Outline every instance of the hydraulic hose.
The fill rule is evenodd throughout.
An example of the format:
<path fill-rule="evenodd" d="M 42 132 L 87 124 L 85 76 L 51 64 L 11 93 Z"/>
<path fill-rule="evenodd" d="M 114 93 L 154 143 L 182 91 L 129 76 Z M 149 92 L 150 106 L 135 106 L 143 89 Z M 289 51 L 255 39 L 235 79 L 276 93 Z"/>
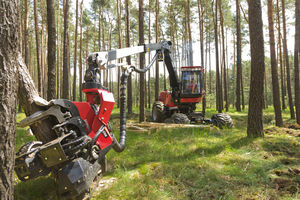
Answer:
<path fill-rule="evenodd" d="M 127 80 L 129 76 L 129 75 L 126 70 L 122 72 L 121 78 L 120 97 L 120 134 L 119 143 L 113 134 L 113 136 L 114 144 L 112 148 L 117 152 L 121 152 L 125 149 L 126 141 L 126 98 Z M 157 56 L 158 56 L 158 53 L 156 53 L 154 57 L 152 59 L 148 66 L 143 69 L 139 69 L 134 67 L 135 66 L 130 66 L 131 69 L 129 73 L 131 73 L 131 70 L 136 72 L 139 73 L 144 73 L 147 71 L 148 71 L 155 61 Z"/>
<path fill-rule="evenodd" d="M 126 98 L 127 80 L 129 75 L 128 74 L 126 71 L 123 71 L 121 77 L 120 99 L 120 134 L 119 143 L 117 140 L 113 135 L 114 142 L 113 149 L 117 152 L 121 152 L 125 149 L 126 139 Z"/>
<path fill-rule="evenodd" d="M 141 69 L 137 68 L 133 66 L 130 66 L 134 69 L 132 70 L 138 73 L 143 73 L 147 72 L 154 63 L 155 62 L 158 55 L 158 52 L 155 53 L 157 54 L 155 54 L 150 62 L 145 68 Z"/>

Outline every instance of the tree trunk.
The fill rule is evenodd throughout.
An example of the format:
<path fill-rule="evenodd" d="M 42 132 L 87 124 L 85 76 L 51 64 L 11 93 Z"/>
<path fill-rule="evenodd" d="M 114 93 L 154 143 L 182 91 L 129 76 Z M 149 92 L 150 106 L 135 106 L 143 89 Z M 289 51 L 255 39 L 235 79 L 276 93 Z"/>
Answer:
<path fill-rule="evenodd" d="M 155 31 L 156 43 L 158 43 L 159 37 L 159 0 L 156 0 L 155 7 Z M 155 75 L 155 101 L 158 101 L 159 97 L 159 77 L 160 79 L 159 74 L 159 65 L 158 60 L 156 60 Z"/>
<path fill-rule="evenodd" d="M 285 98 L 286 90 L 284 82 L 284 78 L 282 58 L 282 54 L 281 39 L 281 26 L 280 19 L 279 4 L 279 0 L 277 0 L 276 5 L 277 3 L 277 18 L 278 36 L 279 54 L 280 68 L 281 86 L 281 94 L 282 108 L 284 111 L 286 107 L 285 102 Z"/>
<path fill-rule="evenodd" d="M 208 52 L 209 56 L 208 54 L 209 60 L 209 94 L 213 93 L 212 92 L 212 77 L 211 62 L 211 45 L 210 36 L 210 32 L 209 30 L 209 34 L 208 38 L 209 42 L 208 48 L 209 48 Z"/>
<path fill-rule="evenodd" d="M 14 189 L 14 175 L 13 175 L 15 156 L 15 146 L 16 124 L 16 119 L 17 93 L 18 83 L 16 78 L 17 68 L 19 64 L 19 59 L 22 60 L 20 51 L 18 34 L 19 28 L 19 0 L 13 0 L 11 1 L 2 1 L 0 5 L 0 25 L 1 29 L 0 34 L 0 131 L 0 195 L 0 199 L 11 200 L 13 199 Z"/>
<path fill-rule="evenodd" d="M 149 15 L 148 18 L 148 42 L 150 45 L 151 41 L 151 8 L 152 2 L 153 1 L 149 0 L 148 11 L 149 12 L 148 15 Z M 150 110 L 151 106 L 151 70 L 149 70 L 148 73 L 148 107 Z M 151 55 L 150 51 L 148 54 L 149 57 L 148 58 L 150 64 Z"/>
<path fill-rule="evenodd" d="M 57 47 L 56 45 L 57 50 L 56 63 L 57 61 L 56 66 L 56 80 L 57 78 L 56 83 L 57 81 L 56 86 L 56 97 L 59 98 L 60 98 L 60 75 L 61 77 L 60 70 L 60 6 L 61 5 L 57 4 L 57 25 L 56 23 L 57 27 Z"/>
<path fill-rule="evenodd" d="M 203 17 L 203 11 L 202 4 L 201 0 L 197 0 L 198 6 L 199 25 L 200 39 L 200 52 L 201 62 L 201 66 L 204 67 L 204 49 L 203 45 L 204 41 L 204 33 L 203 26 L 204 22 Z M 205 113 L 206 105 L 206 100 L 205 95 L 202 101 L 202 112 Z M 204 91 L 206 88 L 206 79 L 204 78 L 205 80 L 203 81 L 204 85 Z M 201 90 L 200 92 L 202 92 Z"/>
<path fill-rule="evenodd" d="M 140 73 L 140 106 L 139 121 L 141 122 L 145 121 L 145 75 L 144 73 Z M 143 4 L 143 0 L 139 0 L 139 44 L 144 44 L 144 13 Z M 141 53 L 140 56 L 139 62 L 140 68 L 144 68 L 145 60 L 145 53 Z"/>
<path fill-rule="evenodd" d="M 38 26 L 37 9 L 37 3 L 36 1 L 38 0 L 34 0 L 34 15 L 35 27 L 36 43 L 36 53 L 37 61 L 38 77 L 38 92 L 39 92 L 41 96 L 42 94 L 42 83 L 41 85 L 42 79 L 41 81 L 42 77 L 40 61 L 40 50 L 39 33 Z"/>
<path fill-rule="evenodd" d="M 295 97 L 296 115 L 296 121 L 300 126 L 300 96 L 299 69 L 299 63 L 300 45 L 300 1 L 298 0 L 296 0 L 295 3 L 295 13 L 296 17 L 295 28 L 295 39 L 294 58 L 294 69 L 295 87 Z"/>
<path fill-rule="evenodd" d="M 120 13 L 121 15 L 120 11 L 121 13 L 120 6 L 120 0 L 117 0 L 117 15 L 118 31 L 118 47 L 120 48 L 122 47 L 121 42 L 121 18 Z M 120 72 L 120 68 L 118 66 L 117 71 L 118 71 L 117 76 L 117 106 L 119 109 L 120 103 L 120 74 L 121 76 Z M 118 61 L 121 62 L 121 60 Z"/>
<path fill-rule="evenodd" d="M 236 82 L 236 110 L 240 112 L 241 110 L 240 102 L 241 80 L 241 67 L 242 69 L 241 62 L 241 35 L 240 18 L 240 13 L 239 4 L 239 0 L 236 0 L 236 12 L 237 14 L 236 19 L 237 37 L 237 43 L 236 41 L 237 46 L 236 50 L 237 58 L 237 64 L 236 69 L 237 73 Z"/>
<path fill-rule="evenodd" d="M 224 19 L 222 9 L 222 0 L 220 0 L 220 19 L 221 25 L 222 41 L 222 48 L 223 54 L 222 52 L 223 58 L 223 79 L 224 83 L 223 84 L 224 89 L 224 93 L 225 107 L 227 113 L 229 109 L 228 97 L 227 90 L 227 80 L 226 65 L 226 61 L 225 44 L 224 27 Z"/>
<path fill-rule="evenodd" d="M 68 37 L 69 29 L 69 0 L 65 0 L 64 21 L 64 36 L 63 55 L 63 91 L 62 98 L 67 99 L 69 99 L 69 59 L 68 61 L 69 53 L 69 35 Z"/>
<path fill-rule="evenodd" d="M 55 99 L 56 97 L 56 34 L 55 19 L 55 15 L 54 0 L 47 0 L 47 12 L 48 32 L 48 85 L 47 96 L 48 100 Z"/>
<path fill-rule="evenodd" d="M 275 51 L 275 41 L 274 37 L 273 18 L 273 4 L 272 0 L 268 0 L 268 17 L 269 25 L 270 45 L 270 54 L 271 62 L 272 80 L 273 98 L 273 102 L 275 113 L 275 118 L 276 126 L 283 126 L 282 116 L 281 113 L 280 98 L 279 85 L 278 78 L 277 65 Z"/>
<path fill-rule="evenodd" d="M 80 4 L 80 50 L 79 67 L 79 93 L 80 101 L 82 101 L 82 80 L 83 76 L 82 65 L 83 65 L 82 60 L 82 45 L 83 41 L 82 43 L 83 36 L 82 27 L 82 23 L 83 7 L 83 0 L 82 0 Z M 100 46 L 100 41 L 99 44 Z"/>
<path fill-rule="evenodd" d="M 233 56 L 233 62 L 232 77 L 233 77 L 237 74 L 235 74 L 236 68 L 236 41 L 233 37 L 233 47 L 234 51 Z M 236 104 L 235 101 L 235 96 L 233 92 L 233 96 L 232 104 L 233 108 Z M 233 78 L 233 87 L 233 91 L 235 91 L 234 88 L 235 85 L 236 87 L 236 79 Z"/>
<path fill-rule="evenodd" d="M 218 41 L 218 27 L 217 29 L 218 23 L 218 0 L 216 0 L 215 7 L 214 27 L 215 37 L 215 46 L 216 64 L 216 105 L 218 112 L 221 113 L 222 111 L 221 93 L 222 88 L 221 87 L 220 79 L 219 64 L 219 58 Z"/>
<path fill-rule="evenodd" d="M 73 83 L 73 101 L 76 101 L 76 91 L 77 75 L 77 45 L 78 29 L 78 0 L 76 0 L 76 7 L 75 24 L 75 35 L 74 44 L 75 42 L 74 49 L 74 60 L 73 67 L 74 65 Z"/>
<path fill-rule="evenodd" d="M 248 2 L 249 8 L 248 12 L 249 18 L 250 47 L 251 55 L 251 69 L 250 90 L 249 105 L 248 116 L 247 137 L 264 137 L 263 127 L 262 112 L 263 106 L 264 84 L 264 73 L 265 69 L 264 60 L 264 49 L 263 26 L 262 19 L 261 0 L 252 0 Z"/>
<path fill-rule="evenodd" d="M 186 12 L 187 16 L 186 17 L 187 21 L 188 35 L 189 39 L 188 46 L 189 50 L 187 51 L 189 51 L 188 56 L 189 54 L 189 66 L 193 66 L 193 53 L 192 40 L 191 29 L 190 14 L 190 0 L 187 0 Z"/>
<path fill-rule="evenodd" d="M 288 95 L 289 103 L 290 113 L 291 119 L 295 119 L 295 115 L 293 103 L 291 87 L 290 73 L 289 60 L 287 46 L 286 26 L 285 9 L 285 4 L 284 0 L 281 0 L 282 4 L 282 9 L 283 27 L 283 40 L 284 52 L 286 68 L 287 85 Z"/>
<path fill-rule="evenodd" d="M 101 5 L 99 5 L 99 9 L 98 20 L 98 50 L 101 51 Z"/>
<path fill-rule="evenodd" d="M 28 50 L 29 52 L 28 45 L 28 0 L 25 0 L 24 2 L 25 6 L 24 15 L 24 59 L 25 63 L 28 68 L 29 69 L 30 69 L 29 64 L 29 54 Z"/>
<path fill-rule="evenodd" d="M 126 22 L 126 47 L 130 47 L 130 19 L 129 4 L 129 0 L 125 0 L 125 8 L 126 16 L 125 14 Z M 128 80 L 127 87 L 128 87 L 127 94 L 128 101 L 127 102 L 128 114 L 132 114 L 132 75 L 130 74 L 129 78 L 128 76 Z M 131 58 L 129 55 L 126 59 L 127 64 L 130 65 L 131 65 Z"/>

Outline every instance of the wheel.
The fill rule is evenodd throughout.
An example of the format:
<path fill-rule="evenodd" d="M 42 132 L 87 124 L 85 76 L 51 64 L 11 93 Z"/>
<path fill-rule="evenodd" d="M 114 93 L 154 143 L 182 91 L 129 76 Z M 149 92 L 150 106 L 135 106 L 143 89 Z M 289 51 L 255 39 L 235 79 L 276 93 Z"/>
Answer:
<path fill-rule="evenodd" d="M 164 123 L 170 124 L 174 123 L 174 122 L 171 117 L 170 118 L 166 118 L 164 121 Z"/>
<path fill-rule="evenodd" d="M 214 125 L 222 129 L 222 128 L 226 127 L 224 128 L 229 128 L 233 127 L 233 122 L 231 118 L 228 114 L 220 113 L 216 114 L 214 114 L 211 118 L 212 121 Z"/>
<path fill-rule="evenodd" d="M 188 116 L 182 113 L 174 113 L 171 117 L 174 123 L 179 124 L 189 124 L 190 122 L 189 118 L 187 117 Z"/>
<path fill-rule="evenodd" d="M 152 118 L 154 122 L 163 122 L 166 117 L 164 113 L 164 106 L 163 102 L 159 101 L 155 101 L 157 102 L 154 102 L 152 109 Z"/>

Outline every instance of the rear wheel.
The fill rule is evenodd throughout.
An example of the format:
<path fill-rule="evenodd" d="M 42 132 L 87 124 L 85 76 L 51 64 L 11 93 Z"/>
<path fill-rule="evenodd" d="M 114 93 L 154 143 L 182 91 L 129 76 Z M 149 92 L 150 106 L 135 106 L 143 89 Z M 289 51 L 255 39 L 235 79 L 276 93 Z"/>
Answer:
<path fill-rule="evenodd" d="M 233 122 L 231 118 L 228 114 L 220 113 L 216 114 L 214 114 L 211 119 L 212 120 L 214 125 L 222 129 L 223 128 L 229 128 L 233 127 Z"/>
<path fill-rule="evenodd" d="M 164 113 L 164 106 L 163 102 L 159 101 L 155 101 L 157 102 L 154 102 L 152 109 L 152 120 L 155 122 L 163 122 L 166 117 Z"/>
<path fill-rule="evenodd" d="M 182 113 L 174 113 L 171 117 L 172 121 L 177 124 L 189 124 L 190 122 L 189 118 L 187 117 L 188 116 Z"/>

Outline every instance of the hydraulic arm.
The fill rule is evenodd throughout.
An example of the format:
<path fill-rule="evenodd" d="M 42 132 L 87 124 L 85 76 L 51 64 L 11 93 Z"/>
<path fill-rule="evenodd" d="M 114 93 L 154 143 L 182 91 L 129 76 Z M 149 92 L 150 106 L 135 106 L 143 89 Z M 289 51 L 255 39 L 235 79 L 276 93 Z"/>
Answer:
<path fill-rule="evenodd" d="M 157 57 L 162 57 L 165 64 L 169 73 L 170 85 L 174 94 L 179 94 L 180 86 L 177 74 L 175 70 L 171 54 L 171 49 L 172 43 L 169 41 L 163 41 L 159 43 L 147 44 L 138 46 L 119 49 L 109 51 L 105 52 L 95 52 L 89 55 L 89 61 L 93 62 L 101 69 L 107 69 L 112 68 L 117 66 L 114 64 L 108 64 L 109 61 L 112 61 L 129 56 L 141 53 L 151 52 L 152 51 L 156 51 L 156 53 L 152 59 L 149 65 L 143 69 L 139 69 L 132 66 L 128 66 L 129 72 L 135 71 L 141 73 L 145 72 L 152 66 L 155 61 Z"/>

